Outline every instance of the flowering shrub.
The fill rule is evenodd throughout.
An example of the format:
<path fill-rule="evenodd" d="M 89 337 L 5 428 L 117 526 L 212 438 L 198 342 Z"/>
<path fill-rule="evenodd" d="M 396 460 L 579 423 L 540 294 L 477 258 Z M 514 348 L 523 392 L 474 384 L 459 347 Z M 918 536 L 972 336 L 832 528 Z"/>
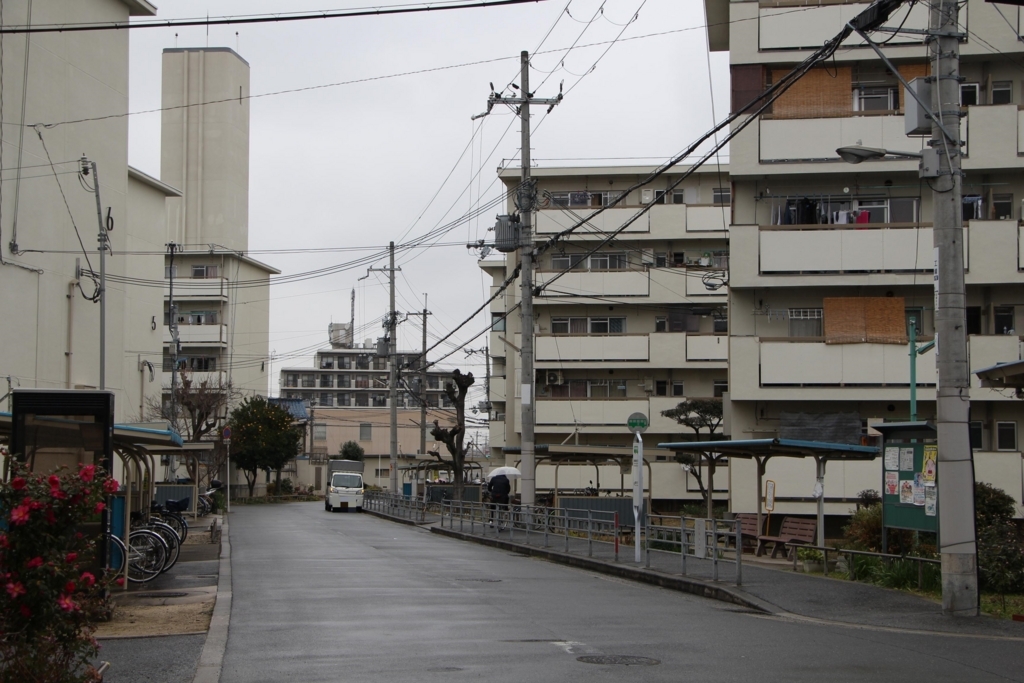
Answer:
<path fill-rule="evenodd" d="M 117 490 L 118 484 L 93 465 L 81 465 L 76 473 L 63 468 L 48 476 L 32 474 L 21 463 L 14 463 L 11 480 L 0 484 L 0 511 L 2 518 L 0 533 L 0 683 L 27 681 L 35 683 L 76 683 L 99 680 L 90 662 L 97 655 L 98 645 L 92 636 L 93 624 L 107 614 L 105 591 L 115 576 L 105 576 L 98 568 L 95 535 L 82 533 L 83 525 L 94 522 L 105 507 L 105 496 Z"/>

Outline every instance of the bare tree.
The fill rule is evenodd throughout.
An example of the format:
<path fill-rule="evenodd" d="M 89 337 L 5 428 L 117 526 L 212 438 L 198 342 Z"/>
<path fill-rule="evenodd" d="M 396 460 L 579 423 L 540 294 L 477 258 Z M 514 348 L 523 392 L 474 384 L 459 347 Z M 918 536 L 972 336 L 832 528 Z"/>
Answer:
<path fill-rule="evenodd" d="M 228 405 L 239 396 L 229 383 L 207 379 L 196 381 L 191 372 L 182 369 L 179 373 L 179 382 L 175 392 L 177 415 L 172 417 L 170 403 L 150 396 L 146 402 L 146 418 L 167 420 L 186 443 L 197 443 L 208 440 L 218 427 L 220 419 L 226 416 Z M 218 442 L 213 451 L 207 469 L 207 478 L 222 470 L 226 463 L 226 449 Z M 200 475 L 193 460 L 186 458 L 186 466 L 189 476 L 196 482 Z"/>
<path fill-rule="evenodd" d="M 701 440 L 702 432 L 706 434 L 709 441 L 721 438 L 717 433 L 723 420 L 723 408 L 721 399 L 711 398 L 696 398 L 683 401 L 674 408 L 662 411 L 662 415 L 676 420 L 676 422 L 692 429 L 697 441 Z M 719 455 L 712 451 L 705 451 L 700 453 L 677 452 L 676 459 L 696 480 L 703 499 L 707 503 L 708 518 L 713 517 L 713 499 L 709 488 L 713 488 L 713 478 Z M 706 459 L 709 477 L 708 487 L 704 485 L 701 469 L 701 459 Z"/>
<path fill-rule="evenodd" d="M 455 406 L 456 414 L 456 424 L 452 427 L 441 427 L 438 421 L 434 419 L 434 426 L 430 433 L 436 440 L 444 443 L 452 459 L 454 495 L 453 500 L 462 500 L 464 487 L 463 474 L 467 449 L 464 443 L 466 434 L 465 417 L 465 401 L 469 387 L 473 385 L 475 381 L 472 373 L 463 374 L 457 369 L 452 372 L 452 381 L 445 383 L 444 389 L 446 394 Z M 439 461 L 443 461 L 439 452 L 432 452 Z"/>

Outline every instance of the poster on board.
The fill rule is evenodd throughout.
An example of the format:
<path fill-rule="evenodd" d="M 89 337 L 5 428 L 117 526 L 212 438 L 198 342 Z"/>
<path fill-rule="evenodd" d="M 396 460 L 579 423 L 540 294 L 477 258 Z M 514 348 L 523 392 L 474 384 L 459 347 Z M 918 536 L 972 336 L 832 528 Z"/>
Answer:
<path fill-rule="evenodd" d="M 899 466 L 900 471 L 910 472 L 914 471 L 914 447 L 905 447 L 900 449 L 900 457 L 899 461 L 900 467 Z"/>
<path fill-rule="evenodd" d="M 921 473 L 916 473 L 912 488 L 913 496 L 913 504 L 916 506 L 925 506 L 925 487 L 921 478 Z"/>
<path fill-rule="evenodd" d="M 899 495 L 899 477 L 898 472 L 885 472 L 885 495 Z"/>
<path fill-rule="evenodd" d="M 899 469 L 899 446 L 886 446 L 884 453 L 884 469 L 887 471 L 895 471 Z"/>
<path fill-rule="evenodd" d="M 910 480 L 902 480 L 900 484 L 899 492 L 901 504 L 913 504 L 913 482 Z"/>
<path fill-rule="evenodd" d="M 936 481 L 937 469 L 937 445 L 925 445 L 923 453 L 922 475 L 925 486 L 934 486 Z"/>
<path fill-rule="evenodd" d="M 926 487 L 925 490 L 924 515 L 934 517 L 937 513 L 937 488 L 933 486 L 931 487 Z"/>

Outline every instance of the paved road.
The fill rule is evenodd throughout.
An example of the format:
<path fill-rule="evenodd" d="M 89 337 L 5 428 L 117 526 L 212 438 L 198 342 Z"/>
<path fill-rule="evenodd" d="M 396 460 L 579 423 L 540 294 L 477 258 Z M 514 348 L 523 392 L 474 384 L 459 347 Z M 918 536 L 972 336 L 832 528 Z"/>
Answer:
<path fill-rule="evenodd" d="M 920 681 L 1024 681 L 1024 642 L 890 631 L 797 622 L 752 614 L 727 604 L 616 579 L 447 538 L 366 515 L 326 513 L 320 504 L 237 507 L 231 518 L 233 609 L 221 683 L 356 681 L 581 681 L 635 679 L 647 681 Z M 584 663 L 578 657 L 620 656 L 656 659 L 658 664 L 630 666 Z"/>

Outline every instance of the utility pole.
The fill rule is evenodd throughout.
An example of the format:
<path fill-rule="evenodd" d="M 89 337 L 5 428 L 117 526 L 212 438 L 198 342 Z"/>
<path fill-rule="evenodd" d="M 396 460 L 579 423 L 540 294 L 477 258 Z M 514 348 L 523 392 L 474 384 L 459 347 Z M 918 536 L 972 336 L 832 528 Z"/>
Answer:
<path fill-rule="evenodd" d="M 387 327 L 389 370 L 390 437 L 389 482 L 389 489 L 392 494 L 398 494 L 397 458 L 398 454 L 397 412 L 397 341 L 396 337 L 397 321 L 397 314 L 395 308 L 395 273 L 402 270 L 395 267 L 395 245 L 393 241 L 389 243 L 390 264 L 388 268 L 370 268 L 369 271 L 386 271 L 389 276 L 389 293 L 390 303 Z"/>
<path fill-rule="evenodd" d="M 939 174 L 933 192 L 933 234 L 937 275 L 936 310 L 937 415 L 938 465 L 940 473 L 938 484 L 939 548 L 941 557 L 943 612 L 950 615 L 977 616 L 979 611 L 974 496 L 974 470 L 969 438 L 969 371 L 967 357 L 961 192 L 962 188 L 959 91 L 959 33 L 957 0 L 937 0 L 931 5 L 928 42 L 932 67 L 933 117 L 931 146 L 939 152 Z"/>
<path fill-rule="evenodd" d="M 172 430 L 177 430 L 177 399 L 176 394 L 178 370 L 179 337 L 174 300 L 174 280 L 175 272 L 174 259 L 176 244 L 172 242 L 168 244 L 169 250 L 169 284 L 168 307 L 169 312 L 168 323 L 171 339 L 171 354 L 172 360 L 171 383 L 171 402 L 170 417 Z"/>
<path fill-rule="evenodd" d="M 562 99 L 562 93 L 551 99 L 534 98 L 529 86 L 529 52 L 521 51 L 521 97 L 503 97 L 492 90 L 486 113 L 472 117 L 479 118 L 488 114 L 496 103 L 517 105 L 521 124 L 521 183 L 515 199 L 516 206 L 520 213 L 520 246 L 521 324 L 522 344 L 520 354 L 521 412 L 521 502 L 524 507 L 535 506 L 536 480 L 535 446 L 534 343 L 533 284 L 534 252 L 532 241 L 531 217 L 536 200 L 536 191 L 531 179 L 530 144 L 530 104 L 548 104 L 550 112 Z"/>
<path fill-rule="evenodd" d="M 106 255 L 109 249 L 109 240 L 108 229 L 112 220 L 105 222 L 103 218 L 98 175 L 98 170 L 96 162 L 87 162 L 83 156 L 82 163 L 82 169 L 83 175 L 87 175 L 90 168 L 92 173 L 98 220 L 98 238 L 100 257 L 100 277 L 99 292 L 100 314 L 99 344 L 100 348 L 99 371 L 99 389 L 105 391 L 106 351 Z"/>
<path fill-rule="evenodd" d="M 422 333 L 422 354 L 420 368 L 420 446 L 419 451 L 421 455 L 426 454 L 427 414 L 427 406 L 426 402 L 427 394 L 427 317 L 430 313 L 427 308 L 427 294 L 424 294 L 424 308 L 422 314 L 423 318 Z"/>

